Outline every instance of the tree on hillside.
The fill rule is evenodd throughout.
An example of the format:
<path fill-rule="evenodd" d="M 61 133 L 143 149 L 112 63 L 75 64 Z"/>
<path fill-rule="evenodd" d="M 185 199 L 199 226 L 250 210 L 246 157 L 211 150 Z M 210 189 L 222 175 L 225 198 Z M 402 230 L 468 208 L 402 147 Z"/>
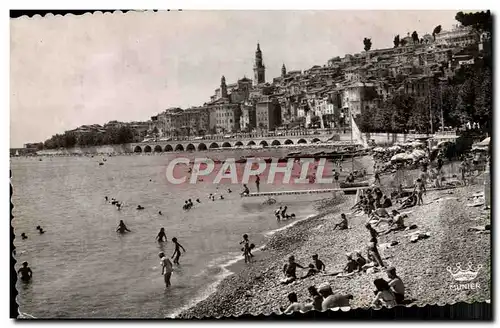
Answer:
<path fill-rule="evenodd" d="M 419 42 L 419 37 L 417 32 L 415 31 L 414 30 L 411 36 L 414 44 L 418 44 Z"/>
<path fill-rule="evenodd" d="M 455 17 L 456 20 L 461 23 L 462 26 L 469 26 L 480 32 L 491 32 L 493 23 L 491 14 L 489 10 L 485 12 L 484 11 L 472 13 L 468 13 L 458 12 Z"/>
<path fill-rule="evenodd" d="M 369 51 L 371 48 L 372 44 L 371 39 L 365 37 L 363 41 L 364 46 L 364 50 L 366 51 Z"/>
<path fill-rule="evenodd" d="M 401 39 L 400 42 L 400 46 L 404 47 L 406 45 L 407 41 L 405 39 Z"/>
<path fill-rule="evenodd" d="M 436 35 L 440 33 L 442 29 L 441 25 L 439 25 L 435 27 L 433 31 L 432 35 L 435 41 Z"/>
<path fill-rule="evenodd" d="M 394 45 L 394 48 L 397 48 L 400 44 L 400 38 L 399 34 L 395 36 L 393 41 Z"/>

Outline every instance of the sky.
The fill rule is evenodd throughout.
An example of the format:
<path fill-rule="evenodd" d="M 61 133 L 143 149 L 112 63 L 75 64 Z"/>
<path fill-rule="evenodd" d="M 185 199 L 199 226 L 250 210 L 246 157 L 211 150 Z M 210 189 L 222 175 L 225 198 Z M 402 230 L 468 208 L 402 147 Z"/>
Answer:
<path fill-rule="evenodd" d="M 53 135 L 86 124 L 103 124 L 111 120 L 128 121 L 144 121 L 167 108 L 197 106 L 209 101 L 224 74 L 228 85 L 245 76 L 253 79 L 253 64 L 257 42 L 260 44 L 266 69 L 266 81 L 271 82 L 273 77 L 279 76 L 283 62 L 289 70 L 304 70 L 316 65 L 325 65 L 329 58 L 363 51 L 363 37 L 372 38 L 372 49 L 391 47 L 394 36 L 398 34 L 402 37 L 416 30 L 420 36 L 429 33 L 439 24 L 447 30 L 457 23 L 454 18 L 457 11 L 227 11 L 137 12 L 59 16 L 11 19 L 10 61 L 10 147 L 22 147 L 24 143 L 44 141 Z"/>

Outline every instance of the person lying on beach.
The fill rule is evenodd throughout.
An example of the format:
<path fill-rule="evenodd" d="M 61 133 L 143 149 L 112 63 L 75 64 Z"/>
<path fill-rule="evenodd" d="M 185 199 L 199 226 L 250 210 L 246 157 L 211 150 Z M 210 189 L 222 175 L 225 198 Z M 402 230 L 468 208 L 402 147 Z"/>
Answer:
<path fill-rule="evenodd" d="M 126 226 L 124 222 L 122 221 L 124 220 L 120 220 L 119 224 L 116 230 L 116 231 L 120 233 L 131 232 Z"/>
<path fill-rule="evenodd" d="M 288 258 L 289 263 L 285 264 L 283 268 L 283 272 L 285 275 L 285 279 L 281 280 L 282 285 L 283 284 L 288 284 L 296 280 L 297 279 L 296 274 L 296 269 L 297 267 L 303 269 L 305 268 L 301 265 L 295 262 L 295 257 L 290 255 L 289 260 Z"/>
<path fill-rule="evenodd" d="M 171 285 L 170 279 L 173 271 L 173 266 L 170 260 L 165 256 L 164 252 L 160 252 L 159 255 L 161 262 L 162 269 L 161 273 L 164 277 L 164 279 L 166 287 L 170 287 Z"/>
<path fill-rule="evenodd" d="M 21 280 L 26 283 L 30 281 L 32 279 L 33 273 L 31 269 L 31 268 L 28 267 L 28 262 L 24 261 L 26 262 L 23 262 L 22 267 L 18 269 L 17 273 L 18 277 L 20 273 L 21 275 Z"/>
<path fill-rule="evenodd" d="M 155 239 L 156 240 L 159 242 L 167 241 L 167 237 L 165 231 L 166 230 L 162 227 L 159 232 Z"/>
<path fill-rule="evenodd" d="M 386 272 L 389 279 L 389 285 L 394 294 L 396 303 L 398 304 L 402 304 L 404 300 L 405 296 L 405 288 L 404 284 L 401 279 L 397 276 L 395 267 L 389 267 Z"/>
<path fill-rule="evenodd" d="M 341 222 L 334 225 L 333 230 L 335 230 L 338 226 L 339 230 L 343 230 L 348 229 L 348 222 L 345 214 L 343 212 L 341 215 Z"/>
<path fill-rule="evenodd" d="M 179 244 L 176 237 L 175 237 L 171 239 L 173 240 L 172 241 L 175 245 L 175 249 L 173 254 L 171 258 L 173 258 L 174 259 L 173 263 L 179 265 L 179 259 L 181 255 L 181 253 L 180 249 L 182 249 L 184 253 L 186 251 L 181 244 Z M 175 258 L 174 257 L 175 255 Z"/>
<path fill-rule="evenodd" d="M 309 267 L 308 272 L 303 276 L 299 278 L 301 279 L 305 279 L 309 277 L 314 276 L 318 273 L 319 273 L 319 270 L 316 269 L 314 265 L 315 264 L 310 264 Z"/>
<path fill-rule="evenodd" d="M 338 294 L 334 294 L 331 287 L 328 283 L 323 283 L 318 289 L 319 294 L 324 297 L 322 304 L 322 312 L 332 308 L 341 307 L 345 307 L 350 306 L 350 302 L 353 298 L 352 294 L 344 295 Z"/>
<path fill-rule="evenodd" d="M 372 302 L 372 307 L 379 307 L 383 306 L 392 307 L 396 305 L 396 301 L 395 296 L 390 287 L 387 281 L 381 278 L 379 278 L 374 280 L 374 284 L 376 288 L 374 292 L 376 296 Z"/>
<path fill-rule="evenodd" d="M 400 210 L 409 208 L 413 207 L 417 204 L 417 200 L 418 200 L 416 192 L 413 192 L 407 199 L 403 201 L 402 206 L 398 209 Z"/>
<path fill-rule="evenodd" d="M 387 234 L 394 231 L 400 231 L 405 229 L 406 227 L 404 223 L 404 219 L 408 217 L 406 214 L 402 214 L 397 211 L 398 210 L 393 210 L 392 213 L 392 218 L 388 220 L 389 228 L 388 230 L 383 233 L 383 234 Z"/>
<path fill-rule="evenodd" d="M 312 257 L 314 264 L 314 265 L 318 271 L 326 271 L 326 267 L 324 263 L 318 258 L 318 254 L 314 254 Z"/>
<path fill-rule="evenodd" d="M 308 290 L 310 297 L 311 295 L 312 301 L 305 305 L 304 308 L 305 311 L 314 310 L 318 311 L 322 311 L 322 303 L 324 299 L 319 293 L 315 286 L 309 286 Z"/>
<path fill-rule="evenodd" d="M 291 292 L 293 293 L 288 294 L 288 299 L 290 303 L 290 304 L 283 312 L 286 314 L 290 314 L 294 312 L 300 311 L 304 311 L 304 305 L 298 302 L 298 300 L 297 296 L 295 292 Z"/>

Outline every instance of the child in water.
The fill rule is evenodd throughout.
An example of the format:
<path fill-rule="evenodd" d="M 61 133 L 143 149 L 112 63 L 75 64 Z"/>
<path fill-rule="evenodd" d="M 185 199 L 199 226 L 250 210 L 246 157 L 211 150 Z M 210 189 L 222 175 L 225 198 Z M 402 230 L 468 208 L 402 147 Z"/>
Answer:
<path fill-rule="evenodd" d="M 28 266 L 28 262 L 24 261 L 26 262 L 23 262 L 23 265 L 17 272 L 18 275 L 21 274 L 21 280 L 26 283 L 30 281 L 32 277 L 33 274 L 31 269 Z"/>
<path fill-rule="evenodd" d="M 243 240 L 239 243 L 241 244 L 239 245 L 244 244 L 244 246 L 242 250 L 243 251 L 243 255 L 245 259 L 245 263 L 250 262 L 251 262 L 251 257 L 253 257 L 253 255 L 251 253 L 251 246 L 249 242 L 248 235 L 246 234 L 243 235 Z"/>
<path fill-rule="evenodd" d="M 166 230 L 162 227 L 159 232 L 156 238 L 157 241 L 160 242 L 167 241 L 167 237 L 165 231 Z"/>
<path fill-rule="evenodd" d="M 124 222 L 122 221 L 124 220 L 120 220 L 119 225 L 116 230 L 116 231 L 120 233 L 131 232 L 126 226 Z"/>
<path fill-rule="evenodd" d="M 175 245 L 175 249 L 173 254 L 172 257 L 174 259 L 173 263 L 179 265 L 179 259 L 181 255 L 180 249 L 182 249 L 185 253 L 186 251 L 181 244 L 179 244 L 176 237 L 175 237 L 171 239 L 173 240 L 172 241 Z M 175 255 L 175 259 L 174 257 Z"/>
<path fill-rule="evenodd" d="M 164 252 L 159 252 L 159 256 L 161 260 L 162 270 L 162 274 L 164 277 L 164 279 L 166 287 L 172 286 L 171 285 L 170 280 L 173 270 L 173 266 L 170 260 L 165 256 Z"/>

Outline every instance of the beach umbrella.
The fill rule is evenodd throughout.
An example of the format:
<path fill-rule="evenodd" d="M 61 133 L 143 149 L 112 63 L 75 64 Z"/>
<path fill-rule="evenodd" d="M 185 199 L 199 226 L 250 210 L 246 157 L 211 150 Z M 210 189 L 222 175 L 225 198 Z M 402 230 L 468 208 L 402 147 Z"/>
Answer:
<path fill-rule="evenodd" d="M 414 158 L 412 156 L 406 153 L 400 153 L 393 156 L 392 155 L 391 161 L 402 161 Z"/>
<path fill-rule="evenodd" d="M 425 157 L 426 155 L 425 151 L 417 149 L 416 149 L 411 153 L 411 157 L 415 160 L 418 160 Z"/>

